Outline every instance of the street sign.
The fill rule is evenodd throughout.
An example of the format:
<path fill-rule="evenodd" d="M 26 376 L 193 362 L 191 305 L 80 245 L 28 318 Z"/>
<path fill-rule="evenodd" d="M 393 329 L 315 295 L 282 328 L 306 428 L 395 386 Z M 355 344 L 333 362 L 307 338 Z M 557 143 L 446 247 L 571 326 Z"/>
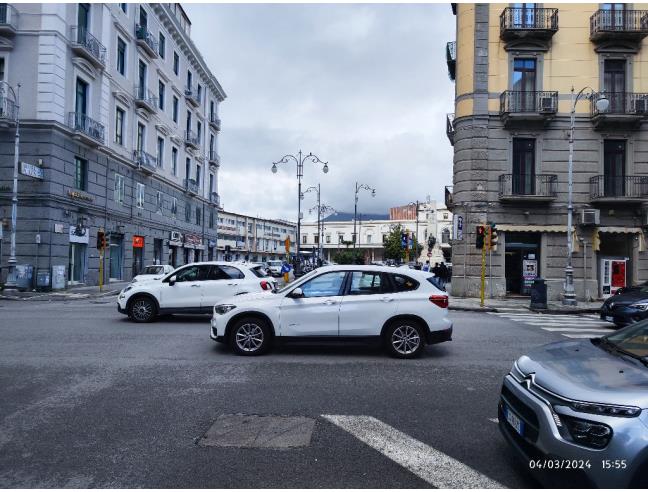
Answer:
<path fill-rule="evenodd" d="M 44 171 L 41 167 L 21 161 L 20 164 L 20 173 L 26 176 L 38 179 L 44 179 Z"/>
<path fill-rule="evenodd" d="M 462 216 L 460 215 L 454 215 L 454 236 L 458 241 L 463 240 L 463 223 L 464 221 Z"/>
<path fill-rule="evenodd" d="M 431 257 L 434 255 L 430 252 L 428 252 L 427 255 L 427 257 Z"/>
<path fill-rule="evenodd" d="M 144 240 L 145 240 L 143 236 L 134 235 L 132 239 L 132 244 L 133 248 L 143 248 L 144 246 Z"/>

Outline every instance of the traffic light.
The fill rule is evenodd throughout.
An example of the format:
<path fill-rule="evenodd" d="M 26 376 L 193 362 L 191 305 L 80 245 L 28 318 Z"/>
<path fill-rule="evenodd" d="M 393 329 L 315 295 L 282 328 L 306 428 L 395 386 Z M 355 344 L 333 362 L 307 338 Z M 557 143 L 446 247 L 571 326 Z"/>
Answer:
<path fill-rule="evenodd" d="M 476 226 L 476 240 L 475 247 L 478 249 L 483 249 L 484 245 L 485 231 L 485 226 L 483 225 L 480 225 Z"/>
<path fill-rule="evenodd" d="M 490 225 L 490 246 L 492 251 L 496 251 L 497 249 L 497 232 L 496 225 L 493 221 Z"/>
<path fill-rule="evenodd" d="M 99 230 L 97 233 L 97 249 L 102 250 L 106 248 L 107 246 L 107 240 L 105 232 L 103 230 Z"/>
<path fill-rule="evenodd" d="M 406 248 L 408 243 L 408 236 L 406 232 L 402 232 L 401 235 L 401 246 L 404 248 Z"/>
<path fill-rule="evenodd" d="M 484 231 L 484 246 L 488 252 L 491 248 L 491 229 L 490 225 L 486 225 Z"/>

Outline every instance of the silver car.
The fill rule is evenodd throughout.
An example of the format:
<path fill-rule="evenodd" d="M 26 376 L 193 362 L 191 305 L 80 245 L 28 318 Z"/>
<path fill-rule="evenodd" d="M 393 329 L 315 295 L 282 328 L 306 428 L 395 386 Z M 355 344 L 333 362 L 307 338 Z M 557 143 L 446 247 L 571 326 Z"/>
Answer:
<path fill-rule="evenodd" d="M 609 488 L 648 487 L 648 321 L 634 324 L 605 337 L 585 340 L 556 342 L 536 349 L 518 359 L 504 380 L 499 405 L 499 427 L 505 438 L 523 459 L 526 465 L 545 485 L 556 486 L 565 484 Z"/>

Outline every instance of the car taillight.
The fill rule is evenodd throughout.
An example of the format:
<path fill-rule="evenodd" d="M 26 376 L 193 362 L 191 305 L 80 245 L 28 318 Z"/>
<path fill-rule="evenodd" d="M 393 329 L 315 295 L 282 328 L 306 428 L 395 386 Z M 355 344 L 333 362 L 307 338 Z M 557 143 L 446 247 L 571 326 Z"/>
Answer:
<path fill-rule="evenodd" d="M 430 301 L 441 308 L 447 308 L 449 303 L 447 295 L 431 295 L 429 298 Z"/>
<path fill-rule="evenodd" d="M 271 284 L 267 281 L 266 280 L 262 280 L 260 283 L 262 289 L 265 290 L 271 290 L 272 288 Z"/>

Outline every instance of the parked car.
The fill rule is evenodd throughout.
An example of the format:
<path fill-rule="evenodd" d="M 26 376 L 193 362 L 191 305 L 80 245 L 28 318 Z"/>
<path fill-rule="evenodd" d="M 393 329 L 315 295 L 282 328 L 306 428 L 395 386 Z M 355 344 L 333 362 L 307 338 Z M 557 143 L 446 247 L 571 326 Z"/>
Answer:
<path fill-rule="evenodd" d="M 601 308 L 600 313 L 601 319 L 613 323 L 618 326 L 622 326 L 646 319 L 648 318 L 648 285 L 645 284 L 637 286 L 625 288 L 622 293 L 618 293 L 606 299 Z"/>
<path fill-rule="evenodd" d="M 448 296 L 432 285 L 430 273 L 412 270 L 404 271 L 382 266 L 338 265 L 318 268 L 278 291 L 229 298 L 214 306 L 211 328 L 211 339 L 228 344 L 237 353 L 243 355 L 257 355 L 266 352 L 275 341 L 308 340 L 316 343 L 324 338 L 328 341 L 380 340 L 394 357 L 411 358 L 420 355 L 425 345 L 452 340 L 452 323 L 448 318 Z"/>
<path fill-rule="evenodd" d="M 281 274 L 281 269 L 283 264 L 283 260 L 268 260 L 267 264 L 270 270 L 270 274 L 275 277 L 279 277 L 283 274 Z"/>
<path fill-rule="evenodd" d="M 174 269 L 174 267 L 170 265 L 149 265 L 144 268 L 143 271 L 132 279 L 132 282 L 139 282 L 147 280 L 156 280 L 161 278 L 165 275 L 172 272 Z"/>
<path fill-rule="evenodd" d="M 118 296 L 118 311 L 129 316 L 135 322 L 151 322 L 157 315 L 173 313 L 211 313 L 215 304 L 228 297 L 254 292 L 271 291 L 274 287 L 273 281 L 259 276 L 248 266 L 223 262 L 204 262 L 185 265 L 157 280 L 133 283 L 124 288 Z"/>
<path fill-rule="evenodd" d="M 548 486 L 616 488 L 648 488 L 648 353 L 648 320 L 627 327 L 601 338 L 557 342 L 533 350 L 516 361 L 503 383 L 499 405 L 499 425 L 501 432 L 526 465 Z M 573 474 L 565 478 L 569 481 L 561 483 L 551 483 L 552 477 L 558 477 L 568 466 Z"/>

